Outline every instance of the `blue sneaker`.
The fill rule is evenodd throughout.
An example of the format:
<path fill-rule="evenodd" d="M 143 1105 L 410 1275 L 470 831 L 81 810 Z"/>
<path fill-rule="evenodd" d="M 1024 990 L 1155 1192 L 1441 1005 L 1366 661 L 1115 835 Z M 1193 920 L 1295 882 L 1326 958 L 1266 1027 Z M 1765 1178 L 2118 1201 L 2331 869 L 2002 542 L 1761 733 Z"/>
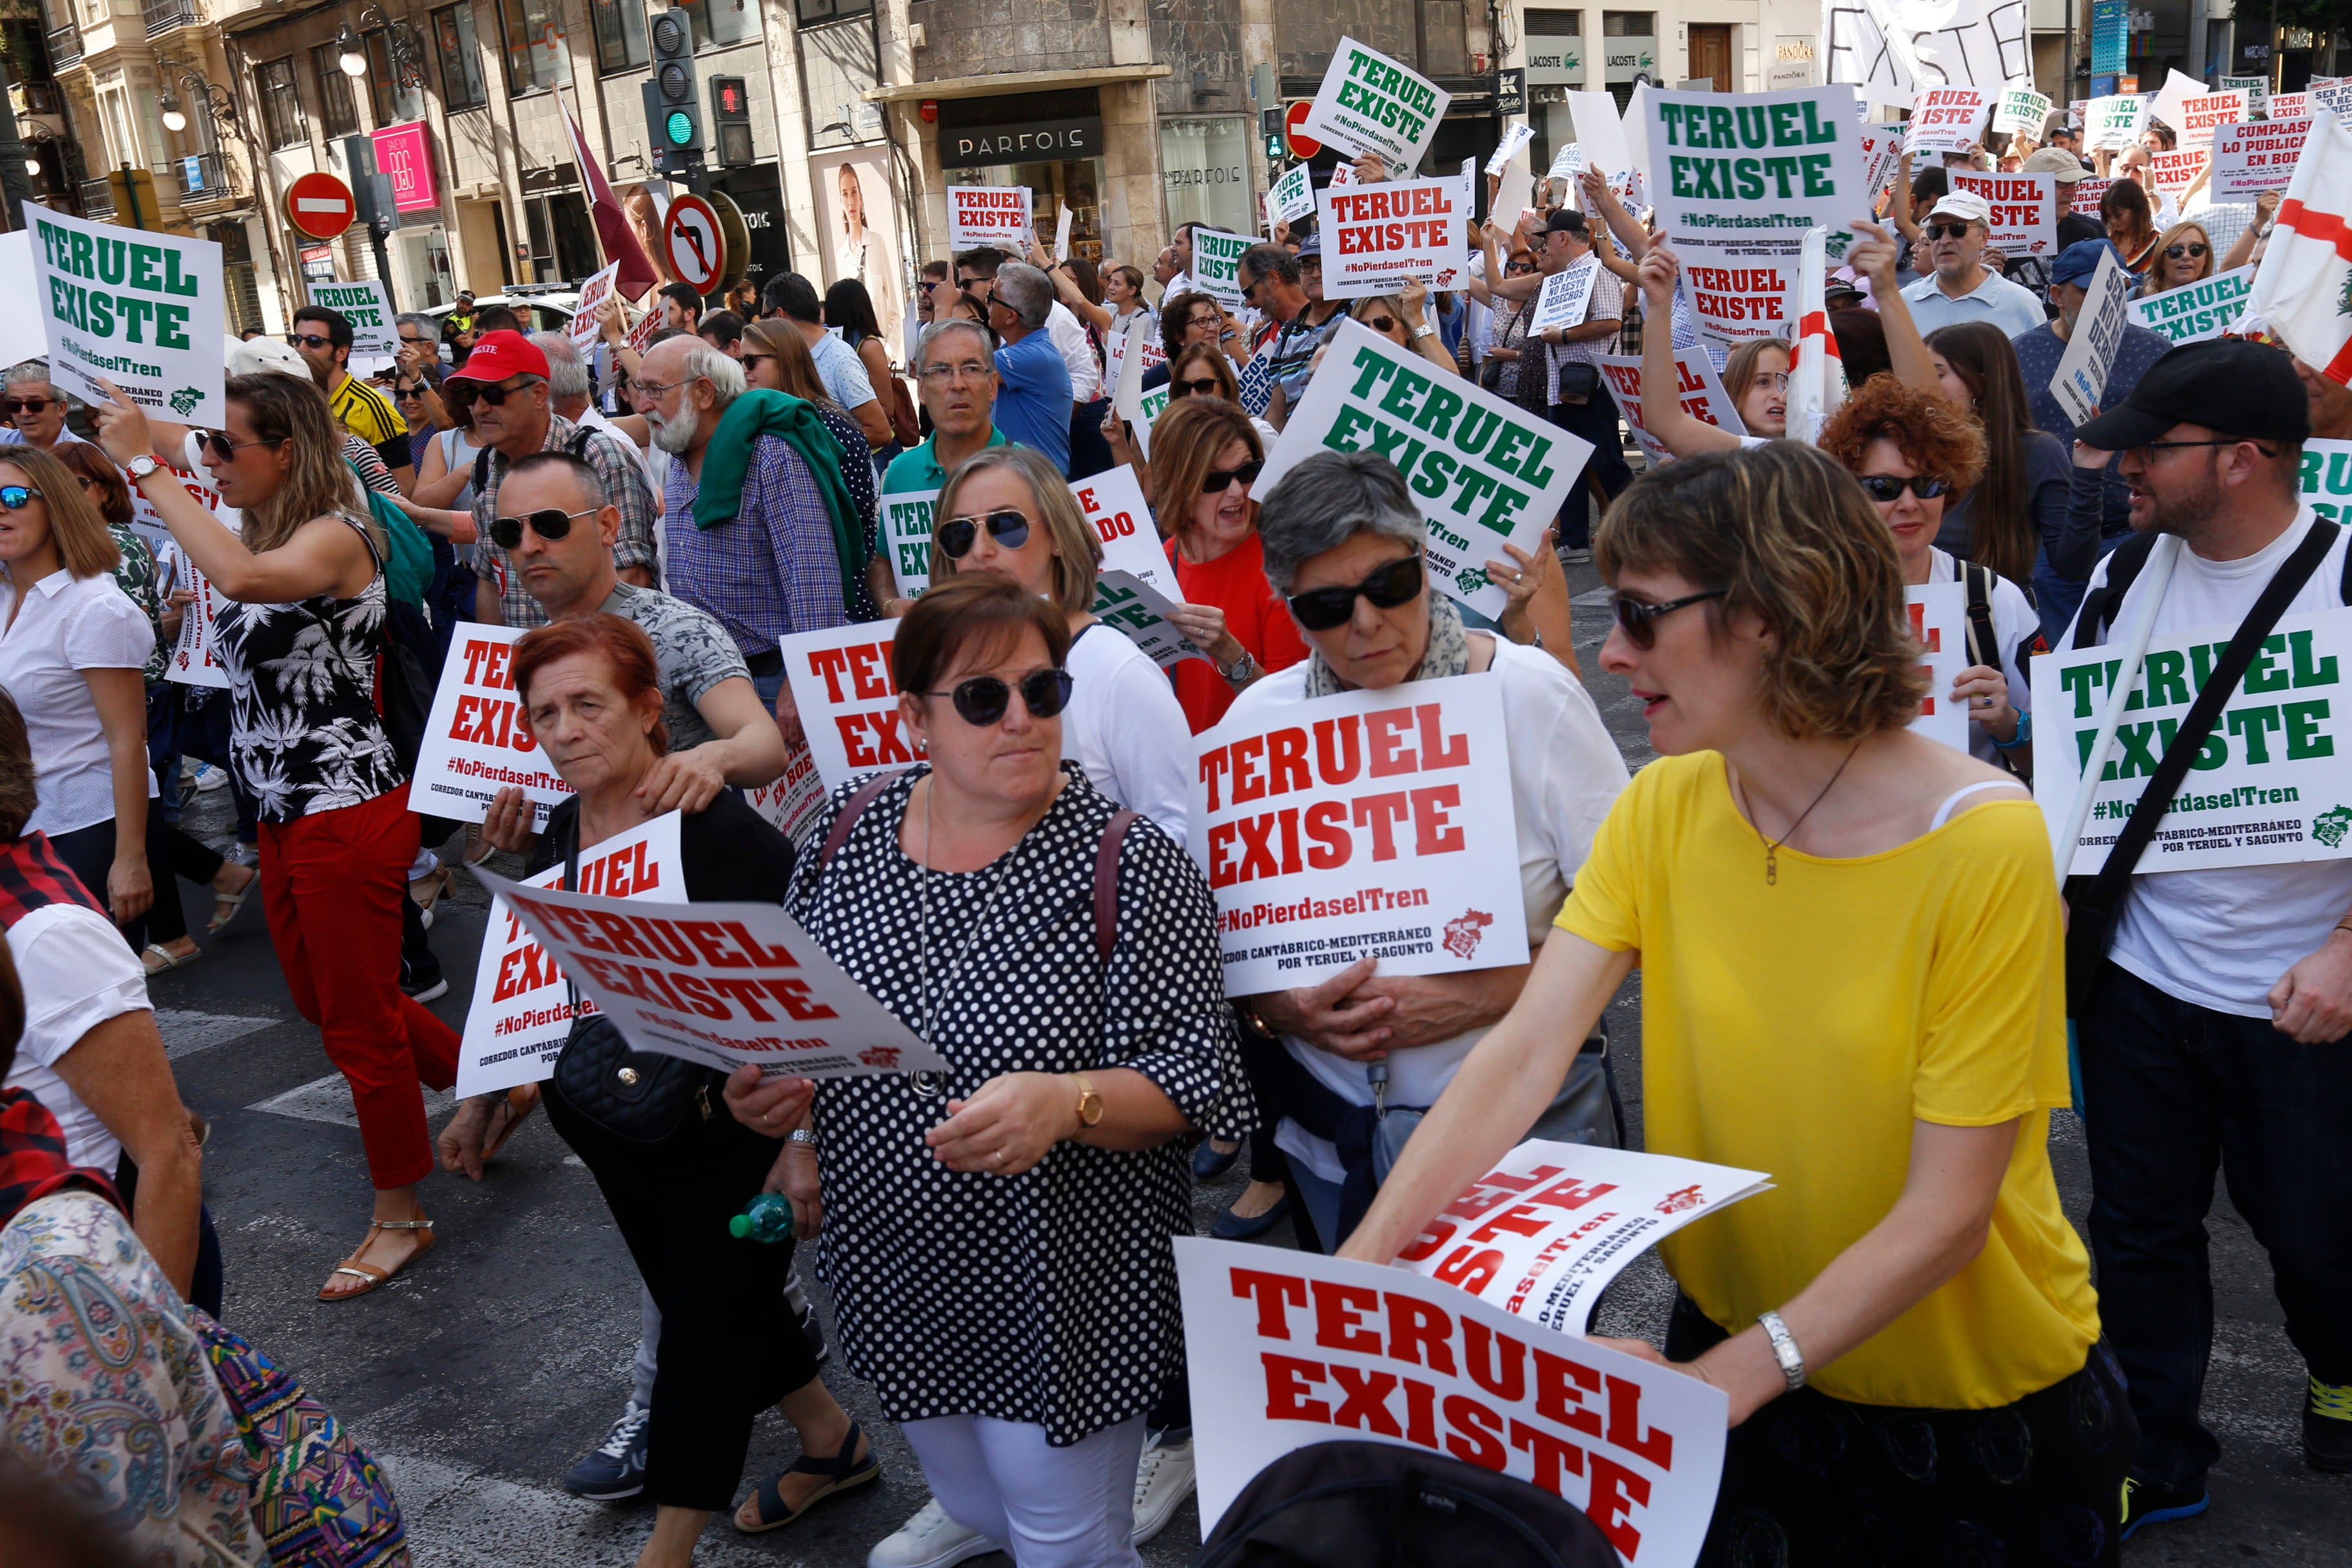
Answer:
<path fill-rule="evenodd" d="M 649 1408 L 631 1401 L 598 1446 L 574 1466 L 561 1480 L 563 1490 L 592 1500 L 618 1501 L 638 1495 L 644 1489 L 648 1453 Z"/>
<path fill-rule="evenodd" d="M 2128 1541 L 2142 1525 L 2179 1521 L 2201 1515 L 2210 1507 L 2210 1493 L 2200 1488 L 2194 1492 L 2166 1488 L 2153 1482 L 2127 1477 L 2123 1488 L 2121 1540 Z"/>

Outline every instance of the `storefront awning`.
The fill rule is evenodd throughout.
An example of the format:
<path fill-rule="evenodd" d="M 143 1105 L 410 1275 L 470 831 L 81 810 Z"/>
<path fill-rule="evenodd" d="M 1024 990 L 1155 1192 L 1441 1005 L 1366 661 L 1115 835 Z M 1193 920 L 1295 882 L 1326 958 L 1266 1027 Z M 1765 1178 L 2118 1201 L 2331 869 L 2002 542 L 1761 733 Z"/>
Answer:
<path fill-rule="evenodd" d="M 877 103 L 1000 96 L 1045 89 L 1084 88 L 1160 79 L 1171 75 L 1171 68 L 1164 63 L 1141 63 L 1085 69 L 1014 72 L 943 79 L 910 84 L 886 83 L 863 91 L 865 100 Z"/>

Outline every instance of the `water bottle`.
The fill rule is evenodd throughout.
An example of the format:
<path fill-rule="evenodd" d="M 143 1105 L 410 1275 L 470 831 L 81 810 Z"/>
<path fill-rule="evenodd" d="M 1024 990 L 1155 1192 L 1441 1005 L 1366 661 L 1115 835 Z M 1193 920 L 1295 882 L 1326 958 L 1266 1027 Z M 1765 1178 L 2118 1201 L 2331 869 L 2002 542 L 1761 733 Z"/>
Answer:
<path fill-rule="evenodd" d="M 729 1228 L 732 1237 L 771 1244 L 790 1239 L 793 1233 L 793 1217 L 789 1201 L 781 1194 L 762 1193 L 751 1200 L 743 1213 L 730 1218 Z"/>

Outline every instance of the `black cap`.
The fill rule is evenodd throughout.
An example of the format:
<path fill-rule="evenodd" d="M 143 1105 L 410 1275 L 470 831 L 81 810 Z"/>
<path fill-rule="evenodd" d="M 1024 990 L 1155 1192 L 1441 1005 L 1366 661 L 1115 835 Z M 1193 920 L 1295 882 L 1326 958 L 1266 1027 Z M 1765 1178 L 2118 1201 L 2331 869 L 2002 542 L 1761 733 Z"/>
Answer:
<path fill-rule="evenodd" d="M 2300 444 L 2310 437 L 2309 399 L 2287 353 L 2273 346 L 2242 339 L 2224 338 L 2179 346 L 2164 353 L 2140 378 L 2123 403 L 2075 428 L 2075 438 L 2098 450 L 2117 451 L 2160 440 L 2178 424 L 2194 424 L 2236 438 Z"/>
<path fill-rule="evenodd" d="M 1583 213 L 1574 208 L 1559 208 L 1549 212 L 1542 232 L 1546 234 L 1566 232 L 1580 237 L 1587 237 L 1589 230 Z"/>

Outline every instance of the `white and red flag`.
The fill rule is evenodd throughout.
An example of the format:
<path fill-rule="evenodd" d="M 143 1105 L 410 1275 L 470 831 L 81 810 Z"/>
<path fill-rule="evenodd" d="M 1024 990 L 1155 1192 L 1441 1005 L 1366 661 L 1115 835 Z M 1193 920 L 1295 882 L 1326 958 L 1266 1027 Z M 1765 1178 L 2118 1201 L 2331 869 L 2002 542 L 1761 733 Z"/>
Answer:
<path fill-rule="evenodd" d="M 2248 316 L 2259 318 L 2270 334 L 2305 363 L 2340 384 L 2352 385 L 2352 138 L 2334 111 L 2319 106 L 2281 205 L 2247 307 Z"/>
<path fill-rule="evenodd" d="M 1787 420 L 1788 436 L 1810 444 L 1816 441 L 1821 428 L 1845 400 L 1847 384 L 1839 348 L 1825 312 L 1826 228 L 1810 228 L 1801 241 L 1797 290 L 1798 336 L 1791 347 Z"/>

